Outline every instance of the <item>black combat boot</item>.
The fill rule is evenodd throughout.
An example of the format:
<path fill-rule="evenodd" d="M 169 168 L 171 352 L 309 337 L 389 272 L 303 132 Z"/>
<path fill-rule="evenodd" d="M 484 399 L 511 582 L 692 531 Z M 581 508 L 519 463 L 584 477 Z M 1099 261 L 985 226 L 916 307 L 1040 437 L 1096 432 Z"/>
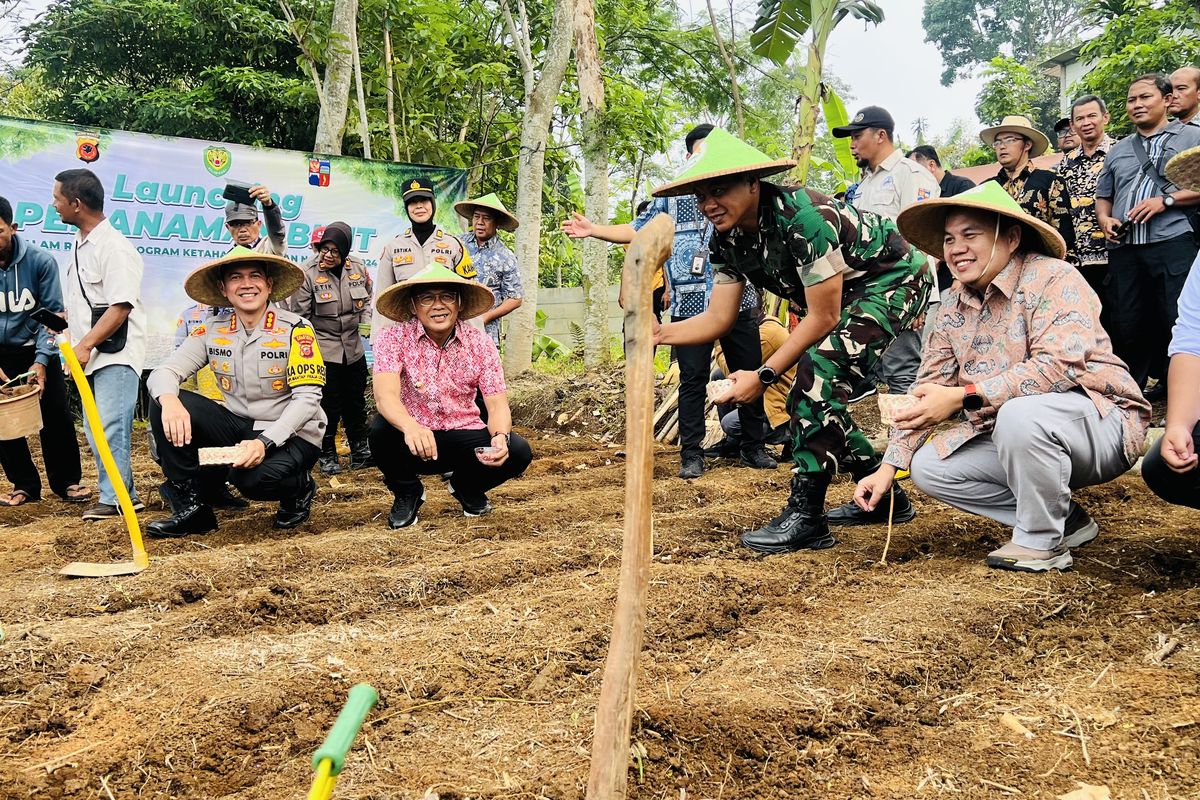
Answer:
<path fill-rule="evenodd" d="M 350 446 L 351 450 L 349 468 L 352 470 L 358 470 L 368 468 L 374 466 L 375 462 L 367 439 L 363 439 L 356 441 L 351 441 Z"/>
<path fill-rule="evenodd" d="M 309 518 L 312 504 L 316 494 L 316 484 L 310 475 L 305 474 L 305 484 L 296 495 L 280 501 L 279 507 L 274 522 L 274 527 L 278 529 L 290 529 L 299 526 Z"/>
<path fill-rule="evenodd" d="M 852 501 L 830 511 L 827 516 L 828 524 L 834 526 L 847 526 L 888 524 L 890 498 L 884 497 L 877 505 L 874 511 L 868 512 L 862 510 Z M 898 480 L 893 483 L 894 501 L 892 519 L 893 523 L 904 523 L 915 519 L 916 512 Z M 882 463 L 878 458 L 861 466 L 851 467 L 851 473 L 856 483 L 875 472 Z"/>
<path fill-rule="evenodd" d="M 765 554 L 774 554 L 806 549 L 825 549 L 836 543 L 828 529 L 824 513 L 825 496 L 830 480 L 828 473 L 800 473 L 793 476 L 791 493 L 787 505 L 781 513 L 762 528 L 748 532 L 740 539 L 744 545 L 757 552 Z"/>
<path fill-rule="evenodd" d="M 160 491 L 172 512 L 172 516 L 166 519 L 150 522 L 146 528 L 147 535 L 154 537 L 180 537 L 211 532 L 217 530 L 218 526 L 212 507 L 200 499 L 195 480 L 169 481 L 160 486 Z"/>
<path fill-rule="evenodd" d="M 319 466 L 322 473 L 328 475 L 338 474 L 342 472 L 342 468 L 339 463 L 335 442 L 331 441 L 327 443 L 324 443 L 319 460 Z"/>

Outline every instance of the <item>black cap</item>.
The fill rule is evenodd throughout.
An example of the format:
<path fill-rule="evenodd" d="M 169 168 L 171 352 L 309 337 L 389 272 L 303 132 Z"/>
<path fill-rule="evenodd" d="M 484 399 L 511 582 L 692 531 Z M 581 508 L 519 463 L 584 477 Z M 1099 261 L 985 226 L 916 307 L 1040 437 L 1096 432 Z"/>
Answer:
<path fill-rule="evenodd" d="M 1059 134 L 1064 130 L 1070 127 L 1072 123 L 1071 119 L 1068 117 L 1063 117 L 1056 122 L 1053 129 L 1057 135 Z"/>
<path fill-rule="evenodd" d="M 876 128 L 885 130 L 890 134 L 894 132 L 895 126 L 894 120 L 887 110 L 877 106 L 869 106 L 859 110 L 847 125 L 834 128 L 831 134 L 837 138 L 845 138 L 850 136 L 855 132 L 870 128 Z"/>
<path fill-rule="evenodd" d="M 402 196 L 405 203 L 421 198 L 434 199 L 434 190 L 432 184 L 427 179 L 416 178 L 407 182 L 404 190 Z"/>

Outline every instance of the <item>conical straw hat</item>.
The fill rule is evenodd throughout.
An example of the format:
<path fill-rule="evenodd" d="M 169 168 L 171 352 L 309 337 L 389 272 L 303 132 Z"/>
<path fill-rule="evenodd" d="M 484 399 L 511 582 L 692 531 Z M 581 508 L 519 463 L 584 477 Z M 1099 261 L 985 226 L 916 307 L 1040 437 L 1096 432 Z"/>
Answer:
<path fill-rule="evenodd" d="M 978 209 L 993 212 L 1020 223 L 1027 229 L 1021 240 L 1021 249 L 1045 254 L 1061 259 L 1066 257 L 1065 241 L 1054 227 L 1026 213 L 997 181 L 986 181 L 980 185 L 952 197 L 932 199 L 913 204 L 904 209 L 897 218 L 897 224 L 904 238 L 929 255 L 941 259 L 944 251 L 945 219 L 949 212 L 960 209 Z"/>
<path fill-rule="evenodd" d="M 264 268 L 272 282 L 271 301 L 279 301 L 291 296 L 304 282 L 304 273 L 301 268 L 286 258 L 272 254 L 262 253 L 242 247 L 236 247 L 227 254 L 219 259 L 196 268 L 185 279 L 185 292 L 192 299 L 203 304 L 219 307 L 227 307 L 229 302 L 221 290 L 221 268 L 241 264 L 257 264 Z"/>
<path fill-rule="evenodd" d="M 515 231 L 519 226 L 519 221 L 504 205 L 496 193 L 491 193 L 478 199 L 456 202 L 454 207 L 457 214 L 465 219 L 470 220 L 475 210 L 479 208 L 489 211 L 496 215 L 497 227 L 508 232 Z"/>
<path fill-rule="evenodd" d="M 652 194 L 657 197 L 685 195 L 692 193 L 697 184 L 719 177 L 734 175 L 759 178 L 785 171 L 795 165 L 795 161 L 788 159 L 772 159 L 755 148 L 720 128 L 714 128 L 706 138 L 695 143 L 691 157 L 675 180 L 657 187 Z"/>
<path fill-rule="evenodd" d="M 461 297 L 458 318 L 464 320 L 480 315 L 494 306 L 494 295 L 488 288 L 479 283 L 461 277 L 451 270 L 439 264 L 432 264 L 412 277 L 388 287 L 379 296 L 375 304 L 376 309 L 386 317 L 399 322 L 405 322 L 413 317 L 410 299 L 414 293 L 431 286 L 444 286 L 459 292 Z"/>
<path fill-rule="evenodd" d="M 1194 147 L 1181 152 L 1170 159 L 1165 168 L 1165 177 L 1180 189 L 1190 191 L 1200 191 L 1200 147 Z"/>
<path fill-rule="evenodd" d="M 991 147 L 997 135 L 1004 133 L 1014 133 L 1024 136 L 1033 142 L 1029 154 L 1030 160 L 1046 152 L 1049 147 L 1049 138 L 1034 127 L 1030 119 L 1023 115 L 1009 115 L 1004 117 L 1000 125 L 987 128 L 981 131 L 980 138 L 986 146 Z"/>

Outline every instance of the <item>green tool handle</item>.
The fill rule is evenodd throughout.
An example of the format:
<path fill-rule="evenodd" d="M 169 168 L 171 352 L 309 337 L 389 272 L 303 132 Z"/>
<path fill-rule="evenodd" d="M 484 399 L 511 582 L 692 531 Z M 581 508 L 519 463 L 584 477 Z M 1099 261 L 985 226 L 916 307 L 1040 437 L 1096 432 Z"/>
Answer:
<path fill-rule="evenodd" d="M 313 769 L 317 771 L 322 760 L 329 759 L 332 764 L 331 775 L 338 776 L 342 770 L 346 756 L 365 719 L 378 701 L 378 692 L 371 686 L 363 682 L 354 686 L 350 691 L 348 699 L 321 747 L 315 753 L 312 761 Z"/>

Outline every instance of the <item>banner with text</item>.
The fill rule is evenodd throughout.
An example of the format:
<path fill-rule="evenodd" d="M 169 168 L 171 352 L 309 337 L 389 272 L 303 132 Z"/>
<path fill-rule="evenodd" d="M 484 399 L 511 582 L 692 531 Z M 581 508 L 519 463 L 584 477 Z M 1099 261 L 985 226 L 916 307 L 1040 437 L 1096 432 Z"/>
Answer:
<path fill-rule="evenodd" d="M 465 197 L 466 170 L 340 157 L 314 156 L 299 152 L 23 120 L 0 116 L 0 194 L 12 203 L 18 234 L 31 244 L 53 253 L 64 272 L 74 240 L 74 229 L 64 224 L 50 203 L 55 175 L 62 170 L 84 166 L 97 173 L 106 190 L 105 212 L 114 227 L 132 240 L 146 263 L 141 295 L 149 316 L 148 367 L 158 365 L 172 349 L 178 313 L 193 302 L 183 292 L 183 280 L 191 270 L 226 253 L 232 245 L 224 220 L 224 187 L 227 179 L 268 186 L 285 222 L 289 258 L 301 264 L 312 255 L 309 245 L 312 229 L 341 220 L 354 229 L 353 250 L 373 272 L 382 245 L 409 226 L 401 197 L 404 187 L 416 177 L 431 181 L 436 189 L 438 221 L 453 234 L 462 231 L 452 205 Z"/>

